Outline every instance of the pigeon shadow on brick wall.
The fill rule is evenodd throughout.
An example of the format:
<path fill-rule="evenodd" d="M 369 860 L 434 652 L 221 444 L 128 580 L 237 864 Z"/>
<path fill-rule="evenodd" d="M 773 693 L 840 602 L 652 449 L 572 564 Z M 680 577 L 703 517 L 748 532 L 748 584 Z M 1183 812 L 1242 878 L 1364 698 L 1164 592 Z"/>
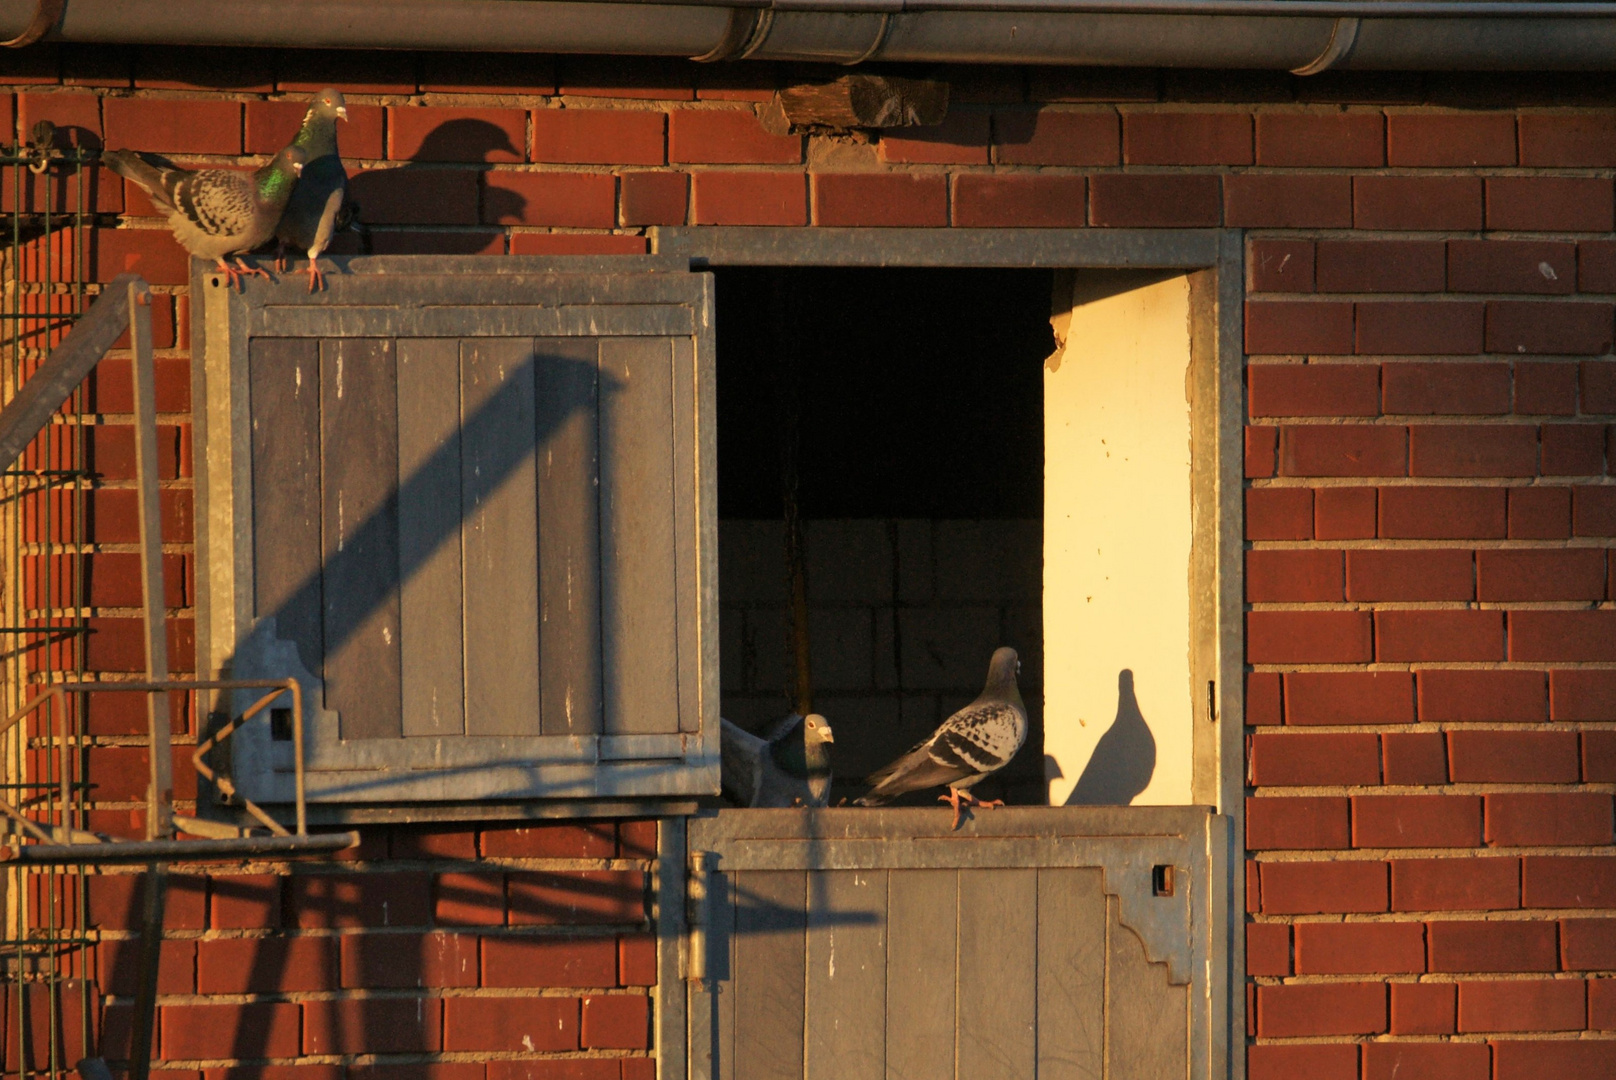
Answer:
<path fill-rule="evenodd" d="M 369 170 L 349 177 L 348 197 L 368 235 L 368 245 L 353 231 L 337 236 L 330 249 L 333 254 L 504 254 L 504 229 L 490 223 L 524 220 L 528 200 L 516 192 L 482 183 L 487 161 L 513 155 L 519 161 L 525 158 L 525 149 L 513 146 L 509 135 L 497 125 L 471 117 L 445 121 L 426 135 L 408 163 L 396 168 Z"/>
<path fill-rule="evenodd" d="M 1115 721 L 1098 742 L 1075 787 L 1066 801 L 1066 805 L 1128 805 L 1148 786 L 1156 766 L 1156 743 L 1141 713 L 1134 689 L 1134 672 L 1124 668 L 1118 675 L 1118 706 Z"/>

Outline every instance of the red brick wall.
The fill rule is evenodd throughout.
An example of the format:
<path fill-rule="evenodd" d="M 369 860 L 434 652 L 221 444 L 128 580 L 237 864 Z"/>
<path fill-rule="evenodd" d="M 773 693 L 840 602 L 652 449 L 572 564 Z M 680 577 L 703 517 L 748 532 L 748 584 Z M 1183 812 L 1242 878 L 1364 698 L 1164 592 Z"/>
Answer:
<path fill-rule="evenodd" d="M 0 95 L 22 129 L 47 116 L 86 139 L 226 163 L 272 151 L 297 123 L 307 93 L 331 82 L 349 91 L 353 120 L 341 133 L 377 252 L 644 252 L 643 226 L 658 224 L 1235 227 L 1250 229 L 1247 430 L 1250 1072 L 1254 1080 L 1440 1077 L 1468 1080 L 1616 1076 L 1616 879 L 1616 614 L 1607 545 L 1616 532 L 1609 424 L 1616 416 L 1613 207 L 1616 116 L 1598 79 L 1383 77 L 957 70 L 948 124 L 870 142 L 768 136 L 751 111 L 789 71 L 576 59 L 362 56 L 77 49 L 5 56 Z M 311 1080 L 388 1065 L 458 1080 L 647 1075 L 643 885 L 646 833 L 546 829 L 530 847 L 505 830 L 367 833 L 365 852 L 335 870 L 251 868 L 199 877 L 177 897 L 159 1052 L 178 1073 L 245 1063 L 299 1064 Z M 142 196 L 100 176 L 89 196 L 108 215 L 89 250 L 96 280 L 135 268 L 175 298 L 157 307 L 176 666 L 190 659 L 190 517 L 185 262 Z M 139 664 L 126 367 L 98 376 L 91 521 L 92 670 L 131 671 Z M 138 829 L 139 713 L 97 701 L 90 720 L 99 827 Z M 578 898 L 619 897 L 609 916 L 588 907 L 533 923 L 539 873 L 561 874 Z M 119 941 L 130 895 L 112 877 L 95 883 L 106 937 Z M 99 992 L 124 995 L 118 945 L 104 944 Z M 516 1038 L 519 1017 L 534 1018 L 532 1052 Z"/>

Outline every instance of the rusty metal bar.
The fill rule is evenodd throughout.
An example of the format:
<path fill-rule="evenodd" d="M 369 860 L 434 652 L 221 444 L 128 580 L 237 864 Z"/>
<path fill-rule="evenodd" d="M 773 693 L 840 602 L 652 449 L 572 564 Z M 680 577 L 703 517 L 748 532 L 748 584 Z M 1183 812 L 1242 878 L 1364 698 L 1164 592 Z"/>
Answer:
<path fill-rule="evenodd" d="M 5 855 L 0 860 L 30 865 L 96 864 L 103 865 L 149 863 L 154 859 L 162 859 L 165 864 L 191 861 L 206 862 L 260 856 L 292 857 L 302 855 L 322 855 L 354 847 L 360 842 L 358 832 L 347 831 L 299 836 L 246 837 L 237 839 L 212 839 L 111 842 L 95 844 L 36 844 L 4 849 Z"/>

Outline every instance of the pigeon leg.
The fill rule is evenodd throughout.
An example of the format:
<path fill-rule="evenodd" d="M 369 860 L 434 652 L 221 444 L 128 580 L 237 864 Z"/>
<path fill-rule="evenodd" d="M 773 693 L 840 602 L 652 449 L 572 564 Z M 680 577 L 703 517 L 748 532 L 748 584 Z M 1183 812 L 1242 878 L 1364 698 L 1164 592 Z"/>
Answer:
<path fill-rule="evenodd" d="M 271 275 L 261 268 L 256 266 L 250 267 L 246 265 L 242 259 L 238 256 L 235 260 L 236 265 L 239 275 L 243 277 L 252 276 L 260 276 L 266 279 L 271 279 Z"/>
<path fill-rule="evenodd" d="M 227 288 L 232 288 L 238 291 L 242 289 L 241 273 L 221 258 L 217 262 L 218 270 L 226 276 L 227 282 Z"/>
<path fill-rule="evenodd" d="M 1005 805 L 1004 800 L 982 800 L 974 796 L 970 792 L 966 791 L 961 793 L 961 797 L 968 806 L 984 808 L 997 808 Z"/>
<path fill-rule="evenodd" d="M 286 244 L 280 243 L 277 247 L 275 263 L 275 271 L 278 273 L 285 273 L 287 269 L 286 258 Z"/>
<path fill-rule="evenodd" d="M 309 292 L 324 291 L 325 287 L 325 278 L 323 272 L 319 270 L 316 259 L 311 257 L 309 261 Z"/>
<path fill-rule="evenodd" d="M 961 824 L 962 806 L 969 805 L 970 796 L 966 792 L 962 803 L 962 793 L 957 789 L 950 786 L 948 795 L 938 797 L 938 801 L 950 803 L 954 815 L 951 830 L 957 831 Z"/>

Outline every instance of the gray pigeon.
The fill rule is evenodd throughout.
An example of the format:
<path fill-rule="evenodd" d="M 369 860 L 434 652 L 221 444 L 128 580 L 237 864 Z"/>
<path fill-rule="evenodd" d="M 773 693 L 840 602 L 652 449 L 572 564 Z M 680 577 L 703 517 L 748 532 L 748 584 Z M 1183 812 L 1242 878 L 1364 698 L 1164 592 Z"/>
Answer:
<path fill-rule="evenodd" d="M 239 287 L 244 275 L 270 276 L 263 270 L 246 266 L 238 256 L 267 242 L 272 236 L 308 156 L 298 147 L 288 145 L 267 164 L 250 174 L 228 169 L 187 170 L 149 156 L 130 151 L 114 151 L 103 154 L 101 160 L 108 168 L 145 189 L 159 208 L 167 212 L 169 224 L 177 240 L 190 254 L 215 261 L 232 286 Z M 226 255 L 237 255 L 234 268 L 225 262 Z"/>
<path fill-rule="evenodd" d="M 802 717 L 794 713 L 773 725 L 763 737 L 755 736 L 729 721 L 721 719 L 721 780 L 724 793 L 737 804 L 750 807 L 826 806 L 832 780 L 828 747 L 835 740 L 829 722 L 818 713 Z"/>
<path fill-rule="evenodd" d="M 948 718 L 933 734 L 896 760 L 867 777 L 872 789 L 856 801 L 857 805 L 879 806 L 902 794 L 946 784 L 950 794 L 938 798 L 951 804 L 954 812 L 953 828 L 959 828 L 962 806 L 999 806 L 1003 801 L 982 801 L 971 795 L 968 788 L 1007 765 L 1023 745 L 1028 731 L 1027 715 L 1016 681 L 1020 663 L 1015 649 L 1003 647 L 993 653 L 984 690 L 975 700 Z"/>
<path fill-rule="evenodd" d="M 325 89 L 315 97 L 292 144 L 308 155 L 308 162 L 301 175 L 276 231 L 278 241 L 277 268 L 284 269 L 284 254 L 288 246 L 305 252 L 309 260 L 309 292 L 324 287 L 324 277 L 317 264 L 318 258 L 345 223 L 339 220 L 346 196 L 347 176 L 338 151 L 335 121 L 348 119 L 343 93 L 334 89 Z"/>

